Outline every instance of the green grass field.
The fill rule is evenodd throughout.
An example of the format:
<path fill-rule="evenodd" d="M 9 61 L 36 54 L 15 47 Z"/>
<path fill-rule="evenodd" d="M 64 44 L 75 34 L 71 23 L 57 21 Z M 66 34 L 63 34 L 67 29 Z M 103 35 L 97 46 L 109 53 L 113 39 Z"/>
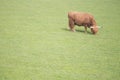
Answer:
<path fill-rule="evenodd" d="M 120 0 L 0 0 L 0 80 L 120 80 Z M 68 30 L 68 22 L 67 13 L 70 11 L 79 11 L 88 12 L 94 15 L 95 18 L 98 25 L 103 26 L 99 31 L 97 35 L 92 35 L 88 29 L 88 34 L 84 34 L 84 27 L 76 27 L 76 32 L 74 33 Z"/>

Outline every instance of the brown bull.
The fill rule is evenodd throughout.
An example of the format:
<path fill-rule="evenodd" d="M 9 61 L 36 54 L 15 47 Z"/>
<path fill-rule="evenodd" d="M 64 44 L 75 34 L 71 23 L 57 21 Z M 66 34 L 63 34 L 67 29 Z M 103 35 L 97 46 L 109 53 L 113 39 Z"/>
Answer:
<path fill-rule="evenodd" d="M 85 27 L 85 34 L 87 32 L 87 28 L 90 28 L 92 33 L 95 34 L 98 32 L 98 28 L 93 16 L 87 13 L 79 12 L 69 12 L 68 15 L 69 22 L 69 26 L 70 30 L 74 32 L 75 31 L 74 27 L 76 26 L 74 25 L 83 26 Z"/>

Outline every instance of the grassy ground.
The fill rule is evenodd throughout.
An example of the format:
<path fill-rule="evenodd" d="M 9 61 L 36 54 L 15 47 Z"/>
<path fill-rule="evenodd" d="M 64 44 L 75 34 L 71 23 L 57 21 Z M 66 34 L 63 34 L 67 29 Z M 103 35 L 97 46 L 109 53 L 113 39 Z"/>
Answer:
<path fill-rule="evenodd" d="M 0 0 L 0 80 L 119 80 L 120 78 L 120 34 L 120 8 L 119 3 L 120 5 L 120 0 Z M 82 11 L 91 13 L 94 15 L 98 25 L 103 26 L 99 31 L 98 35 L 93 35 L 89 33 L 84 35 L 84 28 L 80 27 L 76 27 L 77 32 L 73 33 L 67 30 L 68 25 L 67 12 L 69 11 Z M 87 31 L 90 32 L 90 30 Z"/>

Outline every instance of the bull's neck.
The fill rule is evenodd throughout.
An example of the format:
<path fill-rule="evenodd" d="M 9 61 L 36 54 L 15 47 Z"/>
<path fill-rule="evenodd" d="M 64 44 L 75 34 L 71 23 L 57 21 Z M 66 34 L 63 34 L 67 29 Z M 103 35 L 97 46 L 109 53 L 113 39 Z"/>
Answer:
<path fill-rule="evenodd" d="M 94 21 L 94 18 L 92 22 L 94 27 L 98 26 L 97 25 L 95 19 Z"/>

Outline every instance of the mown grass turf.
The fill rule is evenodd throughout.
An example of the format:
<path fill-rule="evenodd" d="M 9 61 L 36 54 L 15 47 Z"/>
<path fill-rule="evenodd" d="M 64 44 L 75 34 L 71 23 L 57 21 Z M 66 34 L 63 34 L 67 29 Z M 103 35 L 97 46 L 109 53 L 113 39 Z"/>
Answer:
<path fill-rule="evenodd" d="M 120 35 L 119 37 L 120 31 L 120 5 L 119 7 L 120 1 L 118 0 L 1 0 L 0 3 L 0 80 L 119 80 L 120 78 L 120 68 L 119 70 L 120 64 Z M 71 32 L 67 29 L 68 25 L 67 12 L 70 11 L 79 11 L 88 12 L 94 15 L 98 25 L 103 26 L 99 31 L 98 35 L 92 35 L 88 29 L 89 34 L 84 34 L 84 28 L 76 26 L 76 33 Z"/>

